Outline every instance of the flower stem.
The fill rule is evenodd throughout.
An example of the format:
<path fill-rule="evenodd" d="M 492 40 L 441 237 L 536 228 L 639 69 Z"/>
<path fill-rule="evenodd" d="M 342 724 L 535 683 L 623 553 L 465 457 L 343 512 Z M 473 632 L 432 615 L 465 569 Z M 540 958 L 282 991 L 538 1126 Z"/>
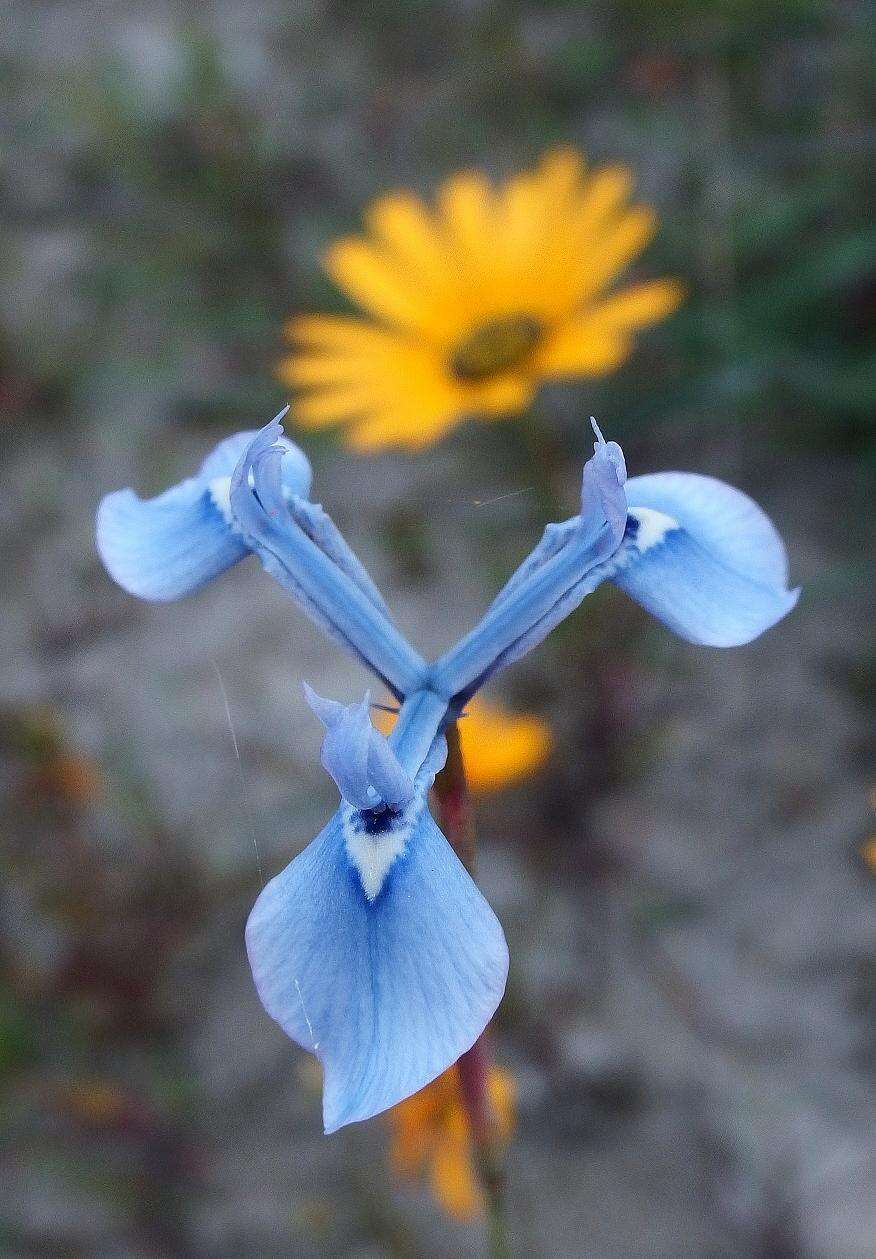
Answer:
<path fill-rule="evenodd" d="M 495 1123 L 488 1092 L 489 1047 L 485 1032 L 457 1062 L 458 1077 L 475 1151 L 475 1165 L 482 1189 L 488 1218 L 491 1259 L 508 1259 L 510 1253 L 505 1205 L 505 1185 L 499 1147 L 495 1139 Z M 436 779 L 434 788 L 439 825 L 455 852 L 470 874 L 474 873 L 476 850 L 476 835 L 457 723 L 453 722 L 445 730 L 449 752 L 446 764 Z"/>
<path fill-rule="evenodd" d="M 436 799 L 439 825 L 454 851 L 470 874 L 474 874 L 476 850 L 476 838 L 473 814 L 459 737 L 458 725 L 456 720 L 447 726 L 445 733 L 448 749 L 447 761 L 435 781 L 434 790 Z"/>

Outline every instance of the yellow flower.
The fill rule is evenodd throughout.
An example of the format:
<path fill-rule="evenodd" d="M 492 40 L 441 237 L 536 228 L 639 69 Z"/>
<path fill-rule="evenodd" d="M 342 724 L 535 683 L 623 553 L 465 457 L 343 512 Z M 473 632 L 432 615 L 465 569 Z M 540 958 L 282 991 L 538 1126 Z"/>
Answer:
<path fill-rule="evenodd" d="M 502 707 L 475 697 L 467 705 L 458 725 L 461 747 L 468 785 L 472 791 L 486 793 L 497 790 L 533 772 L 546 760 L 552 748 L 553 740 L 549 726 L 538 717 L 512 713 Z M 394 723 L 393 714 L 378 710 L 374 713 L 374 724 L 384 733 L 388 733 Z"/>
<path fill-rule="evenodd" d="M 607 296 L 606 289 L 650 240 L 656 225 L 651 208 L 629 205 L 633 175 L 623 166 L 607 166 L 586 174 L 582 157 L 566 146 L 546 153 L 539 166 L 494 188 L 481 172 L 460 172 L 441 185 L 434 209 L 406 190 L 374 201 L 366 215 L 367 235 L 336 240 L 324 257 L 325 271 L 368 318 L 321 315 L 297 317 L 287 327 L 296 350 L 278 366 L 281 380 L 302 392 L 295 407 L 298 420 L 307 427 L 347 423 L 349 444 L 363 451 L 388 446 L 428 446 L 470 414 L 488 419 L 525 409 L 542 381 L 563 377 L 604 375 L 616 368 L 631 352 L 633 332 L 673 311 L 682 296 L 677 281 L 648 281 Z"/>
<path fill-rule="evenodd" d="M 457 1070 L 454 1065 L 430 1084 L 389 1111 L 387 1117 L 391 1132 L 390 1162 L 396 1174 L 409 1179 L 428 1176 L 431 1191 L 438 1205 L 454 1218 L 467 1220 L 483 1213 L 484 1203 L 473 1160 L 473 1146 L 460 1089 Z M 487 1075 L 487 1094 L 494 1124 L 493 1139 L 500 1145 L 506 1145 L 513 1131 L 516 1099 L 516 1087 L 512 1074 L 492 1065 Z"/>

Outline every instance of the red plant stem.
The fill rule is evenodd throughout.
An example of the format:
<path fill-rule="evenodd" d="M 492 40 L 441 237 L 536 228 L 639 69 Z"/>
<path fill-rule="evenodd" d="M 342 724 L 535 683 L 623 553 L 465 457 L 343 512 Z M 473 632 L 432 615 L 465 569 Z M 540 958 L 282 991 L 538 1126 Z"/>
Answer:
<path fill-rule="evenodd" d="M 487 1087 L 490 1060 L 488 1040 L 484 1032 L 469 1050 L 462 1054 L 457 1063 L 458 1078 L 477 1156 L 477 1166 L 484 1190 L 494 1234 L 492 1254 L 505 1254 L 503 1212 L 504 1180 L 495 1139 L 494 1122 Z M 448 841 L 470 874 L 474 873 L 476 849 L 476 832 L 457 725 L 455 721 L 446 728 L 448 755 L 445 766 L 436 779 L 434 789 L 439 824 Z"/>
<path fill-rule="evenodd" d="M 470 874 L 474 874 L 476 847 L 475 827 L 457 724 L 453 721 L 445 731 L 448 748 L 447 762 L 436 779 L 434 788 L 439 824 L 449 843 Z M 458 1061 L 459 1078 L 471 1125 L 473 1137 L 479 1144 L 489 1139 L 489 1108 L 486 1085 L 489 1061 L 483 1034 Z"/>
<path fill-rule="evenodd" d="M 487 1084 L 490 1056 L 485 1034 L 482 1034 L 470 1049 L 461 1056 L 457 1063 L 458 1078 L 474 1142 L 480 1147 L 490 1145 L 492 1136 L 492 1126 Z"/>
<path fill-rule="evenodd" d="M 448 749 L 447 760 L 434 785 L 439 824 L 454 851 L 470 874 L 474 874 L 476 850 L 476 840 L 473 814 L 459 737 L 458 724 L 454 721 L 445 730 Z"/>
<path fill-rule="evenodd" d="M 457 724 L 453 722 L 445 729 L 448 751 L 446 764 L 436 779 L 434 788 L 439 824 L 449 843 L 470 874 L 474 874 L 476 843 L 474 821 Z M 489 1140 L 490 1125 L 487 1093 L 488 1053 L 483 1035 L 458 1061 L 459 1079 L 474 1138 L 479 1145 Z"/>

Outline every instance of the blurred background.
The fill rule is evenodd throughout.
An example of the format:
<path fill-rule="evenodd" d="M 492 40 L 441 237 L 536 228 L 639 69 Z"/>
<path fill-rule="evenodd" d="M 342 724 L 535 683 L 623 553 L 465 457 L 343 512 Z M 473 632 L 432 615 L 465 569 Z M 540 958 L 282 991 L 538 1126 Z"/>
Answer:
<path fill-rule="evenodd" d="M 304 435 L 320 498 L 368 563 L 406 631 L 425 654 L 436 654 L 472 622 L 547 521 L 574 513 L 591 412 L 624 447 L 631 473 L 675 467 L 720 475 L 755 495 L 781 527 L 804 595 L 796 613 L 753 646 L 724 653 L 682 644 L 612 589 L 603 590 L 487 696 L 550 724 L 555 749 L 532 774 L 477 799 L 481 884 L 506 927 L 513 964 L 493 1043 L 520 1090 L 507 1193 L 516 1254 L 604 1259 L 865 1259 L 876 1245 L 874 1078 L 876 815 L 872 712 L 873 411 L 876 404 L 876 246 L 872 226 L 874 21 L 869 5 L 815 0 L 707 3 L 324 0 L 131 4 L 20 0 L 5 6 L 0 38 L 4 106 L 0 120 L 0 411 L 2 415 L 0 711 L 3 792 L 0 909 L 0 1254 L 14 1256 L 475 1256 L 484 1253 L 482 1225 L 445 1219 L 422 1186 L 399 1183 L 388 1166 L 382 1120 L 322 1137 L 317 1074 L 260 1009 L 246 963 L 241 930 L 257 890 L 319 831 L 337 798 L 317 759 L 321 730 L 304 705 L 300 681 L 346 701 L 361 695 L 365 676 L 320 637 L 253 560 L 181 604 L 145 606 L 112 585 L 93 551 L 93 516 L 101 494 L 127 484 L 151 495 L 190 471 L 221 435 L 265 422 L 286 400 L 274 374 L 289 314 L 345 308 L 316 265 L 321 247 L 356 227 L 370 197 L 401 186 L 430 194 L 443 176 L 472 165 L 504 178 L 559 141 L 630 166 L 662 226 L 634 275 L 681 277 L 689 298 L 611 377 L 544 390 L 526 419 L 462 426 L 422 455 L 355 456 L 333 434 Z"/>

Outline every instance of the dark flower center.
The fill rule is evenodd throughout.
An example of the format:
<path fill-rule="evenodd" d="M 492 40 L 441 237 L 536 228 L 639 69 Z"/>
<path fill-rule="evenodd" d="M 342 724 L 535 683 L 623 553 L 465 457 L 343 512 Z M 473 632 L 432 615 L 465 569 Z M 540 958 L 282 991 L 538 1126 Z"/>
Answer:
<path fill-rule="evenodd" d="M 542 328 L 538 321 L 526 315 L 511 315 L 493 319 L 479 326 L 459 344 L 451 359 L 451 370 L 458 380 L 465 383 L 478 383 L 490 377 L 520 366 L 531 353 L 540 339 Z"/>
<path fill-rule="evenodd" d="M 361 810 L 358 815 L 364 832 L 372 835 L 384 833 L 393 829 L 398 818 L 398 812 L 387 806 L 373 809 Z"/>

